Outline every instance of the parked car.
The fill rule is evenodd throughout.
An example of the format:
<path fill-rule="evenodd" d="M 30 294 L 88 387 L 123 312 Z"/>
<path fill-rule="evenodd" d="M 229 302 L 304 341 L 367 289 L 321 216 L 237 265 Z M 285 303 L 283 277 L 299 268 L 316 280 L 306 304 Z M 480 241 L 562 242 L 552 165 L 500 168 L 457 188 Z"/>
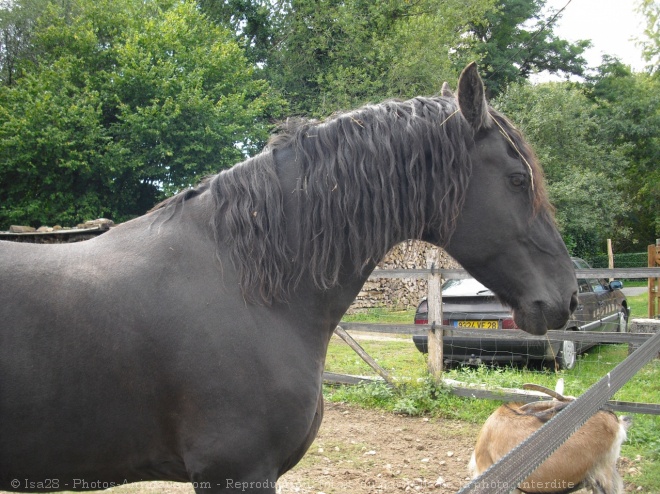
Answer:
<path fill-rule="evenodd" d="M 629 314 L 628 302 L 621 291 L 623 284 L 619 281 L 608 282 L 604 279 L 578 279 L 578 306 L 564 329 L 568 338 L 562 342 L 536 341 L 520 339 L 479 338 L 460 336 L 444 336 L 443 341 L 443 359 L 446 364 L 457 363 L 477 364 L 484 363 L 518 363 L 527 364 L 531 361 L 552 362 L 554 358 L 561 369 L 572 369 L 575 365 L 577 356 L 594 344 L 573 342 L 570 338 L 571 331 L 615 331 L 626 332 Z M 495 332 L 517 329 L 510 309 L 500 303 L 490 290 L 474 279 L 451 279 L 444 283 L 442 289 L 442 300 L 443 324 L 459 328 L 481 329 L 485 332 Z M 425 298 L 418 306 L 415 316 L 415 324 L 428 324 L 428 306 Z M 427 335 L 414 335 L 413 340 L 418 350 L 428 353 Z M 589 265 L 582 259 L 572 258 L 575 268 L 590 269 Z"/>

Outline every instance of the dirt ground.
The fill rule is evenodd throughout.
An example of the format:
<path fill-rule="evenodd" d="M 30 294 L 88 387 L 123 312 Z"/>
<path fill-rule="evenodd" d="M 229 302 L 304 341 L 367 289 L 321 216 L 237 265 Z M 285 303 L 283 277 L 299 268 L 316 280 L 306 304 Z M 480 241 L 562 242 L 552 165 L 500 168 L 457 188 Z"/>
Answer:
<path fill-rule="evenodd" d="M 280 479 L 281 494 L 298 493 L 305 494 L 332 493 L 376 494 L 401 491 L 447 493 L 455 493 L 468 479 L 467 466 L 478 431 L 462 422 L 425 418 L 415 418 L 339 404 L 326 403 L 325 417 L 317 438 L 301 463 Z"/>
<path fill-rule="evenodd" d="M 463 422 L 432 418 L 411 417 L 364 409 L 354 406 L 326 402 L 325 416 L 317 438 L 302 461 L 278 481 L 278 494 L 376 494 L 400 492 L 448 494 L 456 492 L 469 481 L 467 467 L 479 428 Z M 100 492 L 116 494 L 195 494 L 191 485 L 171 482 L 147 482 L 127 485 Z M 620 468 L 629 469 L 632 463 L 625 459 Z M 628 485 L 625 492 L 636 492 L 635 486 Z"/>
<path fill-rule="evenodd" d="M 326 402 L 325 416 L 317 438 L 300 464 L 280 479 L 278 492 L 282 494 L 379 494 L 399 492 L 448 494 L 457 492 L 470 481 L 468 464 L 480 427 L 463 422 L 434 418 L 420 418 L 362 409 L 358 407 Z M 619 472 L 635 475 L 638 461 L 620 458 Z M 627 483 L 624 490 L 629 493 L 645 491 Z M 587 490 L 580 490 L 575 494 L 586 494 Z"/>

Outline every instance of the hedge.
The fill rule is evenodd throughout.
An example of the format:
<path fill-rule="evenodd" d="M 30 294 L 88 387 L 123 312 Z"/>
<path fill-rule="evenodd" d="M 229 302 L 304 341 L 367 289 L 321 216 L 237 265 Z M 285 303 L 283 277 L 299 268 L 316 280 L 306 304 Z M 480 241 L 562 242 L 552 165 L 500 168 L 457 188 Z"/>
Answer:
<path fill-rule="evenodd" d="M 614 254 L 614 267 L 623 268 L 646 267 L 648 264 L 648 252 L 643 252 L 641 253 L 628 253 Z M 600 254 L 588 260 L 589 264 L 594 268 L 608 268 L 608 254 Z"/>

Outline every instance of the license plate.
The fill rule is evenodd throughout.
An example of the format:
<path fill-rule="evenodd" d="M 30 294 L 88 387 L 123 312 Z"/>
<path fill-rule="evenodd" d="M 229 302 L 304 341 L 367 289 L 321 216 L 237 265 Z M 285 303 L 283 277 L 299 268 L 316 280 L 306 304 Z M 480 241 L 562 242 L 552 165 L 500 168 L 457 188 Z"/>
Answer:
<path fill-rule="evenodd" d="M 460 328 L 483 329 L 498 329 L 499 325 L 497 320 L 464 320 L 460 321 L 453 321 L 454 327 Z"/>

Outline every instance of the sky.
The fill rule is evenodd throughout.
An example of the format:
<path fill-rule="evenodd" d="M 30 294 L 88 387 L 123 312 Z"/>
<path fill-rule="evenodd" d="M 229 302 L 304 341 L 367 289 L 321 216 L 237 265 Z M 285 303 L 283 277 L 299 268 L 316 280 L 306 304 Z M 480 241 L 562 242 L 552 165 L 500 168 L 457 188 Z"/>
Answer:
<path fill-rule="evenodd" d="M 558 24 L 553 32 L 560 37 L 569 41 L 575 41 L 581 39 L 588 39 L 592 40 L 593 48 L 584 53 L 590 67 L 594 67 L 600 65 L 603 54 L 617 55 L 625 64 L 631 65 L 634 71 L 641 71 L 646 66 L 641 55 L 641 48 L 637 47 L 631 38 L 643 36 L 644 17 L 635 11 L 637 0 L 570 0 L 547 0 L 546 6 L 558 10 L 567 5 Z"/>

